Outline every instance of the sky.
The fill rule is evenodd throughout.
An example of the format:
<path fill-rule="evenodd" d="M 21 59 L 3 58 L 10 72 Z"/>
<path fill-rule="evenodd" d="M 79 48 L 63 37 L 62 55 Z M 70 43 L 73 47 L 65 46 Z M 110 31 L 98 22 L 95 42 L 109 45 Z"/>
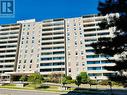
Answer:
<path fill-rule="evenodd" d="M 0 18 L 0 24 L 3 24 L 16 23 L 16 21 L 21 20 L 31 19 L 35 18 L 37 22 L 38 21 L 41 21 L 45 19 L 60 18 L 67 18 L 78 17 L 83 15 L 94 14 L 98 13 L 97 8 L 98 4 L 98 0 L 15 0 L 15 17 L 11 18 Z"/>

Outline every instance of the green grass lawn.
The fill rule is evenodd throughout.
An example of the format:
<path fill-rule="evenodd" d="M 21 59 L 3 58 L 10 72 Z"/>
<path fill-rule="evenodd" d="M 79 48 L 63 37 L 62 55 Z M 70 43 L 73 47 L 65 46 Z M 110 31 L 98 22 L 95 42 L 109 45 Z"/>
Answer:
<path fill-rule="evenodd" d="M 106 92 L 110 92 L 110 89 L 109 91 L 97 90 L 98 89 L 93 90 L 89 89 L 81 90 L 75 90 L 74 88 L 70 88 L 67 90 L 61 90 L 60 87 L 56 86 L 41 86 L 40 88 L 38 84 L 37 86 L 39 87 L 37 88 L 36 89 L 34 84 L 30 84 L 23 87 L 16 87 L 16 85 L 12 84 L 8 84 L 6 85 L 0 86 L 0 88 L 6 88 L 13 89 L 17 89 L 21 90 L 19 89 L 24 90 L 29 90 L 42 91 L 46 91 L 51 92 L 49 91 L 54 92 L 65 92 L 66 93 L 70 91 L 74 91 L 79 93 L 92 94 L 94 94 L 92 95 L 99 93 L 97 92 L 101 93 Z M 89 88 L 89 85 L 85 84 L 87 85 L 82 85 L 79 87 Z M 98 88 L 104 87 L 106 86 L 97 85 Z M 75 84 L 69 84 L 69 86 L 75 86 Z M 94 87 L 90 87 L 92 88 L 96 88 L 96 86 L 92 86 Z M 110 86 L 106 87 L 109 88 L 109 87 Z M 125 92 L 127 92 L 126 90 Z M 119 89 L 119 86 L 118 87 Z"/>

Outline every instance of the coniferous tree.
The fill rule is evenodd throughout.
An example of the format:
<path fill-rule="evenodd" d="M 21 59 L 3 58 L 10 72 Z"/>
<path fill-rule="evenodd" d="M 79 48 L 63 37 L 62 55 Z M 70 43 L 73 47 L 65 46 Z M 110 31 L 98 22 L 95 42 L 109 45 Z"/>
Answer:
<path fill-rule="evenodd" d="M 126 74 L 123 73 L 127 71 L 127 0 L 105 0 L 105 2 L 99 1 L 98 7 L 99 13 L 100 11 L 99 15 L 105 15 L 113 13 L 118 13 L 118 17 L 117 15 L 109 17 L 108 21 L 107 19 L 102 20 L 102 21 L 99 25 L 101 29 L 106 29 L 111 27 L 115 27 L 114 30 L 114 36 L 112 37 L 103 37 L 98 39 L 98 42 L 94 43 L 91 44 L 94 49 L 96 54 L 101 54 L 105 55 L 106 58 L 107 56 L 107 61 L 115 63 L 115 65 L 113 66 L 105 66 L 106 69 L 112 71 L 117 71 L 118 73 L 118 74 L 114 76 L 110 76 L 109 79 L 116 81 L 121 82 L 123 83 L 127 81 L 127 77 Z M 112 58 L 112 60 L 109 56 L 113 57 L 116 56 L 116 54 L 118 58 Z"/>

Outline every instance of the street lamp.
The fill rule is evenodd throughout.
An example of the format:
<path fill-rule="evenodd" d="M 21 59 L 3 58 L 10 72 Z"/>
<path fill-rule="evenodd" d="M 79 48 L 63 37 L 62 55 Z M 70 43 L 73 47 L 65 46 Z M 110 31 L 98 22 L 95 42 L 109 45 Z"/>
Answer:
<path fill-rule="evenodd" d="M 97 89 L 97 77 L 95 75 L 96 83 L 96 91 Z"/>
<path fill-rule="evenodd" d="M 110 87 L 111 95 L 112 93 L 112 84 L 113 83 L 109 82 L 108 83 Z"/>

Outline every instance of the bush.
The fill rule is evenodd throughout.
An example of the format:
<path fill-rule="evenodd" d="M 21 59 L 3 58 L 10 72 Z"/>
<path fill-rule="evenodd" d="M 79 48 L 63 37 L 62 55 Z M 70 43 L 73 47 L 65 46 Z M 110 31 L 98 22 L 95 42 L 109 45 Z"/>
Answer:
<path fill-rule="evenodd" d="M 89 80 L 88 84 L 89 83 L 91 85 L 97 85 L 97 81 L 95 80 Z"/>
<path fill-rule="evenodd" d="M 84 84 L 88 83 L 90 79 L 86 72 L 82 72 L 78 75 L 81 76 L 81 82 Z"/>
<path fill-rule="evenodd" d="M 101 85 L 109 85 L 108 81 L 109 82 L 108 80 L 103 80 L 98 83 Z"/>
<path fill-rule="evenodd" d="M 82 77 L 81 76 L 77 76 L 75 82 L 75 84 L 79 87 L 81 85 Z"/>
<path fill-rule="evenodd" d="M 27 77 L 28 76 L 22 75 L 19 80 L 25 82 L 23 81 L 27 81 Z"/>
<path fill-rule="evenodd" d="M 46 83 L 47 82 L 60 83 L 61 81 L 62 76 L 63 78 L 63 74 L 61 73 L 53 73 L 51 74 L 44 79 L 46 79 Z"/>
<path fill-rule="evenodd" d="M 112 81 L 112 85 L 115 85 L 122 86 L 122 83 L 117 83 L 119 82 Z"/>
<path fill-rule="evenodd" d="M 36 88 L 42 85 L 40 84 L 42 83 L 44 79 L 42 75 L 38 73 L 34 73 L 32 74 L 28 77 L 28 81 L 32 83 L 31 84 L 35 85 L 34 86 L 34 88 Z"/>
<path fill-rule="evenodd" d="M 73 81 L 71 76 L 64 76 L 62 79 L 62 83 L 63 85 L 72 83 Z"/>
<path fill-rule="evenodd" d="M 122 84 L 114 81 L 106 80 L 102 80 L 102 81 L 98 83 L 101 85 L 109 85 L 109 83 L 110 81 L 112 86 L 117 85 L 122 86 Z"/>

